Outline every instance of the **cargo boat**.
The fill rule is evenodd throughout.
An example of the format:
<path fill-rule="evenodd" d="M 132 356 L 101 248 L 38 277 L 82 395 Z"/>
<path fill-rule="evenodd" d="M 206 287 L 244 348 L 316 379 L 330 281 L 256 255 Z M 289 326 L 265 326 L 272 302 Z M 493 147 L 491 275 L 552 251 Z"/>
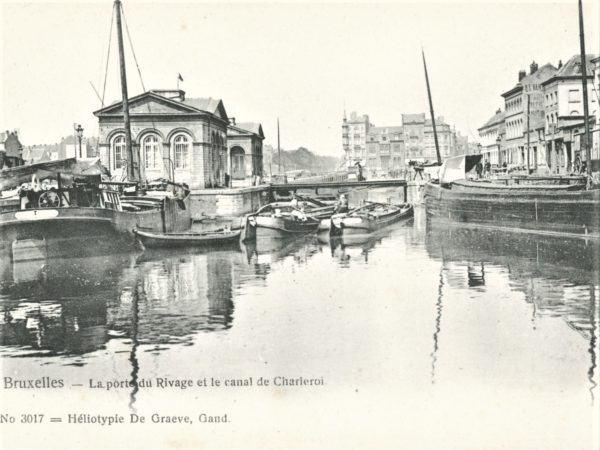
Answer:
<path fill-rule="evenodd" d="M 333 215 L 330 221 L 330 235 L 335 236 L 363 235 L 371 233 L 396 222 L 413 217 L 414 213 L 412 204 L 403 204 L 399 205 L 378 203 L 371 203 L 355 209 L 347 213 Z"/>
<path fill-rule="evenodd" d="M 448 159 L 441 168 L 439 179 L 430 182 L 425 185 L 423 194 L 428 220 L 469 223 L 479 224 L 488 228 L 516 230 L 541 234 L 556 234 L 600 238 L 600 189 L 586 188 L 586 176 L 517 177 L 494 180 L 467 180 L 465 174 L 480 161 L 482 155 L 467 155 Z"/>
<path fill-rule="evenodd" d="M 124 197 L 107 182 L 101 180 L 104 169 L 97 160 L 79 160 L 71 159 L 18 167 L 3 171 L 0 177 L 0 247 L 10 247 L 15 240 L 33 239 L 42 240 L 61 238 L 86 237 L 93 239 L 108 237 L 133 244 L 133 229 L 159 232 L 187 231 L 192 224 L 188 198 L 190 193 L 180 187 L 177 195 L 171 196 L 165 192 L 151 196 Z"/>

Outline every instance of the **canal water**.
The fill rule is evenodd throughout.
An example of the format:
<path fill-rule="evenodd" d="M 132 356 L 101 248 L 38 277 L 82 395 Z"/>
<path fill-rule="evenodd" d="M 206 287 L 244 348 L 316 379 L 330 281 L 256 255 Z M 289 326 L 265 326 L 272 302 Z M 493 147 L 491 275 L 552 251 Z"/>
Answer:
<path fill-rule="evenodd" d="M 63 380 L 63 389 L 0 389 L 2 406 L 13 405 L 14 413 L 30 411 L 63 418 L 63 424 L 40 424 L 38 434 L 17 425 L 0 439 L 8 449 L 18 442 L 50 448 L 74 444 L 79 448 L 215 448 L 496 448 L 593 449 L 598 444 L 598 378 L 599 250 L 597 242 L 484 231 L 466 228 L 437 228 L 427 224 L 419 207 L 414 220 L 392 226 L 369 238 L 331 241 L 311 236 L 290 242 L 260 242 L 247 246 L 216 249 L 144 251 L 18 263 L 4 257 L 0 264 L 0 306 L 2 310 L 0 358 L 3 378 Z M 225 417 L 228 423 L 116 425 L 112 430 L 93 424 L 68 425 L 68 414 L 99 414 L 148 415 L 156 414 Z"/>

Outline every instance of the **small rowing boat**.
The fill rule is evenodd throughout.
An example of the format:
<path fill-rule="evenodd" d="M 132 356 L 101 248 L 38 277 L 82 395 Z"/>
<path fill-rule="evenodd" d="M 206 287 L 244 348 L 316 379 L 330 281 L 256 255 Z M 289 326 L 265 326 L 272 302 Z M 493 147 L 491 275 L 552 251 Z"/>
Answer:
<path fill-rule="evenodd" d="M 413 217 L 414 213 L 412 204 L 403 204 L 399 205 L 378 203 L 370 203 L 344 214 L 337 214 L 333 216 L 330 221 L 330 235 L 354 235 L 371 233 L 395 222 Z"/>
<path fill-rule="evenodd" d="M 241 229 L 223 229 L 201 232 L 162 233 L 137 230 L 133 231 L 145 247 L 172 247 L 176 246 L 181 247 L 220 245 L 231 244 L 239 241 Z"/>

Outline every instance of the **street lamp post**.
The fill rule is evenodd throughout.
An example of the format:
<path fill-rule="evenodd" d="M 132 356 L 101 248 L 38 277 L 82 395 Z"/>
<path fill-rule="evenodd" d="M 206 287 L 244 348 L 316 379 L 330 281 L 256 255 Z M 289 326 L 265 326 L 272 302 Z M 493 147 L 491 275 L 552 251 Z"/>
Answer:
<path fill-rule="evenodd" d="M 75 130 L 77 134 L 79 145 L 79 158 L 82 158 L 82 146 L 83 128 L 80 123 Z"/>

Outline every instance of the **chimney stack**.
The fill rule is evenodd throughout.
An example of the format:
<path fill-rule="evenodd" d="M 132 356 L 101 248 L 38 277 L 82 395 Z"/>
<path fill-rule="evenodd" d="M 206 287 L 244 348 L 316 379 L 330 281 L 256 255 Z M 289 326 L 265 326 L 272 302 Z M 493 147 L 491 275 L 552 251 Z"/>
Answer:
<path fill-rule="evenodd" d="M 559 60 L 558 65 L 558 69 L 562 68 L 563 65 L 562 60 Z"/>
<path fill-rule="evenodd" d="M 525 70 L 520 70 L 522 71 L 519 71 L 518 75 L 518 79 L 519 83 L 526 75 L 526 71 Z"/>
<path fill-rule="evenodd" d="M 534 74 L 538 69 L 538 64 L 534 61 L 533 60 L 530 66 L 530 74 Z"/>

